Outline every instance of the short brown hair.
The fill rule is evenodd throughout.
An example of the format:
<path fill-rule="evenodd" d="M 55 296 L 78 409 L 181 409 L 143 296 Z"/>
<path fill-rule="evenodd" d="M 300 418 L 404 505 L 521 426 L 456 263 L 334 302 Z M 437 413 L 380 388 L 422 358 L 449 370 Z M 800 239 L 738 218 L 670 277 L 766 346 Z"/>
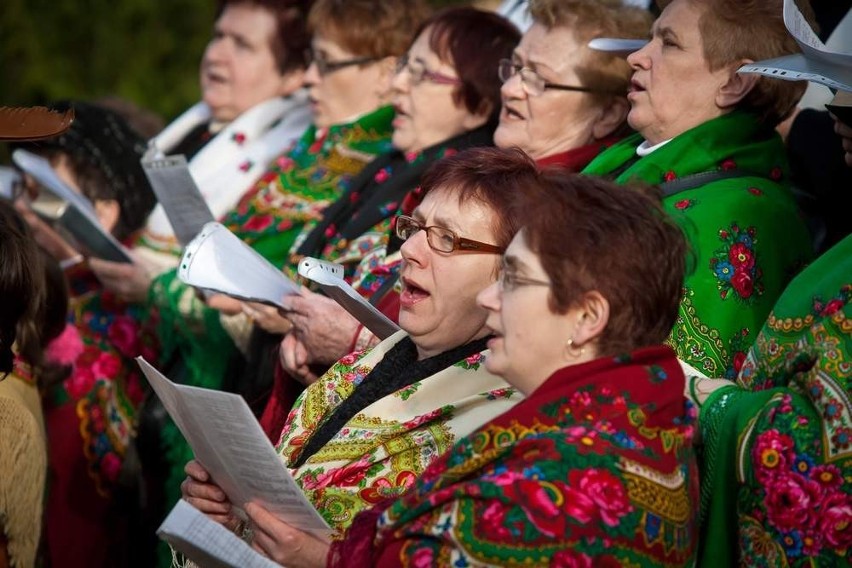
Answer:
<path fill-rule="evenodd" d="M 323 36 L 335 42 L 356 56 L 380 58 L 403 55 L 410 44 L 416 31 L 429 12 L 426 0 L 317 0 L 309 14 L 309 26 L 312 32 Z"/>
<path fill-rule="evenodd" d="M 430 192 L 438 192 L 450 199 L 454 195 L 462 204 L 474 200 L 487 206 L 494 211 L 495 225 L 492 229 L 496 239 L 495 245 L 505 249 L 521 226 L 522 216 L 512 215 L 516 200 L 530 188 L 538 184 L 539 171 L 534 161 L 518 148 L 503 149 L 491 147 L 482 147 L 463 151 L 437 161 L 423 176 L 420 190 L 424 196 Z"/>
<path fill-rule="evenodd" d="M 662 343 L 670 333 L 676 319 L 682 292 L 687 255 L 687 243 L 681 231 L 662 209 L 659 191 L 648 187 L 620 186 L 601 178 L 571 174 L 556 170 L 547 170 L 541 177 L 547 196 L 526 202 L 514 215 L 528 220 L 523 229 L 528 246 L 537 255 L 552 284 L 550 290 L 550 308 L 557 313 L 566 313 L 584 293 L 596 290 L 608 300 L 610 307 L 609 321 L 598 341 L 598 355 L 605 356 L 631 351 L 637 348 Z"/>
<path fill-rule="evenodd" d="M 501 108 L 500 92 L 502 84 L 497 72 L 499 61 L 504 58 L 509 58 L 520 39 L 520 33 L 508 20 L 492 12 L 487 12 L 468 7 L 447 9 L 435 15 L 423 23 L 415 35 L 415 39 L 425 30 L 430 30 L 429 45 L 442 61 L 453 66 L 462 84 L 453 93 L 455 104 L 464 106 L 472 114 L 497 116 Z"/>
<path fill-rule="evenodd" d="M 593 38 L 604 37 L 646 39 L 649 35 L 652 22 L 652 17 L 648 11 L 635 7 L 624 5 L 623 0 L 530 0 L 530 11 L 533 21 L 542 25 L 549 30 L 558 27 L 570 29 L 576 39 L 583 47 L 584 56 L 577 70 L 578 77 L 584 86 L 609 92 L 626 94 L 633 71 L 623 56 L 591 49 L 585 46 Z M 603 94 L 595 95 L 604 102 L 608 96 Z"/>
<path fill-rule="evenodd" d="M 275 21 L 275 31 L 271 40 L 270 48 L 277 65 L 279 71 L 282 75 L 294 70 L 305 69 L 308 64 L 305 53 L 310 47 L 310 36 L 307 19 L 313 0 L 219 0 L 216 15 L 217 21 L 227 6 L 245 5 L 262 9 L 270 13 Z"/>
<path fill-rule="evenodd" d="M 758 61 L 801 52 L 797 43 L 787 30 L 783 20 L 783 0 L 689 0 L 705 8 L 699 22 L 705 57 L 712 72 L 747 59 Z M 803 81 L 793 82 L 758 76 L 756 84 L 738 106 L 758 115 L 768 125 L 774 127 L 790 114 L 806 89 L 807 83 Z M 812 14 L 807 0 L 798 0 L 804 9 L 803 13 L 807 16 Z"/>

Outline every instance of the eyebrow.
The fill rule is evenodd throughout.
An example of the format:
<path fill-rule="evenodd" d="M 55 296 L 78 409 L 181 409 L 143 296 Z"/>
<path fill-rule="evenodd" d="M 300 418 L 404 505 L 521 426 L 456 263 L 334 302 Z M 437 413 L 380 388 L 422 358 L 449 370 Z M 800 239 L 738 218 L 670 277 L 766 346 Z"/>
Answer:
<path fill-rule="evenodd" d="M 674 40 L 675 42 L 680 43 L 680 39 L 672 28 L 667 26 L 653 29 L 652 32 L 653 36 L 658 37 L 667 37 Z"/>
<path fill-rule="evenodd" d="M 450 230 L 457 234 L 461 231 L 460 226 L 448 219 L 444 218 L 437 214 L 434 221 L 436 225 Z"/>
<path fill-rule="evenodd" d="M 551 73 L 557 73 L 557 71 L 550 67 L 547 63 L 528 58 L 522 57 L 517 51 L 513 51 L 512 58 L 513 63 L 521 63 L 525 67 L 537 72 L 541 69 L 547 70 Z"/>

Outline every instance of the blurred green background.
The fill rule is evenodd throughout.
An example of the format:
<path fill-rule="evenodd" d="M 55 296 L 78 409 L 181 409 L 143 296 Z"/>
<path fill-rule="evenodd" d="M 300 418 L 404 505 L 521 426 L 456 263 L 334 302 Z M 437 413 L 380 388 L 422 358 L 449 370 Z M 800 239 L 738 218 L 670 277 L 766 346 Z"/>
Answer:
<path fill-rule="evenodd" d="M 198 99 L 198 64 L 211 32 L 216 0 L 0 0 L 0 77 L 2 81 L 1 105 L 34 105 L 67 98 L 90 100 L 106 96 L 116 96 L 127 99 L 169 121 Z M 435 6 L 466 3 L 461 0 L 432 0 Z"/>

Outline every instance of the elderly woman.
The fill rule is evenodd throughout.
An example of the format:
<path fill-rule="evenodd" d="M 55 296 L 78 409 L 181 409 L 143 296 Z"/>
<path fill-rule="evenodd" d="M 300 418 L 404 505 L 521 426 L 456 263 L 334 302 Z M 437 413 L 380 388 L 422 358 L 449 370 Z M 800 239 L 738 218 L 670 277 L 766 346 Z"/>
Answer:
<path fill-rule="evenodd" d="M 403 249 L 400 331 L 369 351 L 353 353 L 343 358 L 299 397 L 281 434 L 277 450 L 301 487 L 332 527 L 343 531 L 352 521 L 355 514 L 386 497 L 399 494 L 458 438 L 509 408 L 517 400 L 512 389 L 485 370 L 487 332 L 484 311 L 475 304 L 476 294 L 496 279 L 499 255 L 514 235 L 519 217 L 510 215 L 510 203 L 535 183 L 539 172 L 521 152 L 479 148 L 448 157 L 423 177 L 424 199 L 410 217 L 400 217 L 395 228 L 405 242 Z M 230 505 L 200 466 L 194 462 L 186 468 L 190 476 L 184 484 L 184 496 L 198 508 L 224 522 L 232 522 Z"/>
<path fill-rule="evenodd" d="M 607 181 L 547 172 L 527 187 L 527 201 L 515 214 L 531 220 L 513 240 L 504 256 L 499 280 L 478 295 L 478 304 L 488 311 L 486 325 L 493 335 L 484 366 L 526 394 L 525 400 L 456 443 L 446 454 L 433 463 L 401 498 L 390 499 L 359 515 L 345 537 L 330 546 L 291 528 L 253 503 L 246 508 L 254 529 L 254 547 L 286 566 L 591 566 L 596 565 L 683 566 L 691 564 L 696 550 L 698 485 L 692 443 L 694 409 L 683 396 L 684 376 L 672 349 L 661 345 L 676 318 L 687 250 L 680 230 L 663 214 L 657 198 L 638 190 L 627 192 Z M 658 271 L 645 269 L 661 250 L 672 251 Z"/>
<path fill-rule="evenodd" d="M 307 92 L 301 87 L 307 62 L 304 53 L 311 43 L 306 23 L 310 0 L 219 0 L 213 34 L 204 53 L 200 67 L 201 102 L 190 108 L 151 141 L 164 154 L 184 154 L 189 162 L 190 171 L 213 214 L 217 218 L 229 211 L 266 170 L 271 161 L 287 148 L 310 125 L 311 115 Z M 180 249 L 164 210 L 158 205 L 148 220 L 141 242 L 144 246 L 139 252 L 142 258 L 161 269 L 176 266 Z"/>
<path fill-rule="evenodd" d="M 400 64 L 392 83 L 396 113 L 392 142 L 395 150 L 374 160 L 350 185 L 345 194 L 324 212 L 322 221 L 310 231 L 304 231 L 290 255 L 290 265 L 293 270 L 303 256 L 312 256 L 344 264 L 348 278 L 358 281 L 371 269 L 383 264 L 390 235 L 391 218 L 406 198 L 418 185 L 425 169 L 441 158 L 469 147 L 490 145 L 500 106 L 500 81 L 493 71 L 500 59 L 508 56 L 519 40 L 519 34 L 507 21 L 493 14 L 469 8 L 457 8 L 441 12 L 425 22 Z M 311 363 L 328 366 L 353 348 L 366 348 L 366 339 L 358 343 L 360 324 L 332 300 L 306 290 L 301 297 L 292 299 L 293 320 L 300 328 L 287 341 L 288 346 L 298 337 L 315 346 L 318 342 L 335 348 L 323 349 Z M 262 423 L 272 435 L 277 435 L 301 386 L 286 376 L 279 376 Z M 302 376 L 300 369 L 294 369 L 291 375 Z"/>
<path fill-rule="evenodd" d="M 695 270 L 685 279 L 685 293 L 678 319 L 670 339 L 679 357 L 709 376 L 733 378 L 740 369 L 748 349 L 789 277 L 812 255 L 810 238 L 790 192 L 784 146 L 773 127 L 792 110 L 805 85 L 736 73 L 741 64 L 799 51 L 782 20 L 781 1 L 675 0 L 668 5 L 654 25 L 651 42 L 627 58 L 634 70 L 631 83 L 629 124 L 639 132 L 610 149 L 593 161 L 583 172 L 613 178 L 620 183 L 635 179 L 664 184 L 665 206 L 687 232 L 696 261 Z"/>
<path fill-rule="evenodd" d="M 542 165 L 551 164 L 578 172 L 603 149 L 617 140 L 624 129 L 628 108 L 626 96 L 631 70 L 622 58 L 589 49 L 586 43 L 597 36 L 645 38 L 650 27 L 650 17 L 646 11 L 624 6 L 620 0 L 539 0 L 530 4 L 534 23 L 509 58 L 499 60 L 495 67 L 503 83 L 501 91 L 502 105 L 494 141 L 498 147 L 518 146 Z M 294 321 L 298 333 L 289 335 L 282 347 L 282 363 L 291 374 L 308 375 L 310 363 L 328 363 L 340 357 L 353 345 L 363 347 L 373 339 L 347 313 L 330 305 L 328 301 L 312 296 L 306 299 L 294 298 L 288 304 L 295 312 Z M 354 284 L 368 298 L 381 289 L 384 303 L 392 306 L 389 315 L 396 317 L 395 293 L 383 293 L 396 275 L 399 258 L 398 252 L 385 259 L 369 256 L 356 273 Z M 391 245 L 391 253 L 398 251 L 398 242 Z"/>
<path fill-rule="evenodd" d="M 110 543 L 124 542 L 127 536 L 120 534 L 122 523 L 116 523 L 115 492 L 122 465 L 136 427 L 137 412 L 145 397 L 135 356 L 156 357 L 156 337 L 142 325 L 144 311 L 141 305 L 123 302 L 101 285 L 79 254 L 76 262 L 65 260 L 65 275 L 71 294 L 67 328 L 49 347 L 47 356 L 69 370 L 63 380 L 45 387 L 44 413 L 49 441 L 50 489 L 46 507 L 45 541 L 51 558 L 65 566 L 109 566 L 116 561 L 110 554 Z M 145 143 L 119 114 L 96 105 L 79 102 L 55 104 L 58 110 L 74 109 L 75 121 L 63 135 L 26 147 L 48 158 L 59 177 L 91 202 L 104 230 L 127 243 L 141 230 L 156 201 L 140 165 Z M 23 200 L 17 203 L 43 243 L 54 243 L 48 248 L 61 259 L 67 243 L 35 217 Z M 27 176 L 31 191 L 39 187 Z"/>

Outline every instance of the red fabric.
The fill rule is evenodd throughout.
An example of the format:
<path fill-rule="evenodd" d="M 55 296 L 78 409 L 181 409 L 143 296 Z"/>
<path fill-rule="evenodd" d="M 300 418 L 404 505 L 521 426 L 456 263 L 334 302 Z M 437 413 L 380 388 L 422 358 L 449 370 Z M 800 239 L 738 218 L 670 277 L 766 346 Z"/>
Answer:
<path fill-rule="evenodd" d="M 548 156 L 536 161 L 537 165 L 542 168 L 547 167 L 557 167 L 565 169 L 572 172 L 579 172 L 604 150 L 620 140 L 620 137 L 611 137 L 598 142 L 561 153 Z"/>
<path fill-rule="evenodd" d="M 259 421 L 265 433 L 273 444 L 277 444 L 288 415 L 294 403 L 305 387 L 284 371 L 280 364 L 276 364 L 272 392 L 261 416 Z"/>

